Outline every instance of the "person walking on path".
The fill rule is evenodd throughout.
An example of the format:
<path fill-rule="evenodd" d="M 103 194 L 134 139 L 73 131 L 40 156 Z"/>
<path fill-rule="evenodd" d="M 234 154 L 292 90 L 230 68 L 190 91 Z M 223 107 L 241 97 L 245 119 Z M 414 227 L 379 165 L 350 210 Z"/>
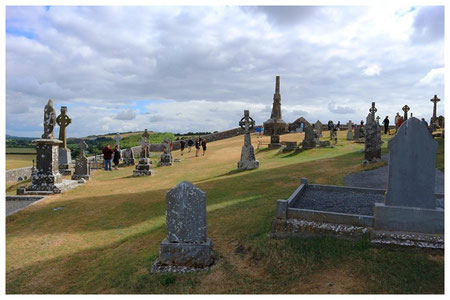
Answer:
<path fill-rule="evenodd" d="M 114 169 L 117 170 L 118 170 L 119 162 L 121 158 L 121 152 L 119 146 L 120 145 L 116 145 L 114 151 L 113 159 L 114 165 Z"/>
<path fill-rule="evenodd" d="M 387 115 L 386 117 L 383 121 L 384 127 L 384 134 L 387 134 L 389 131 L 389 135 L 390 135 L 389 128 L 389 118 Z"/>
<path fill-rule="evenodd" d="M 204 156 L 207 148 L 206 145 L 206 139 L 204 138 L 201 139 L 201 144 L 203 152 L 203 156 Z"/>
<path fill-rule="evenodd" d="M 201 138 L 196 138 L 195 142 L 196 154 L 195 156 L 198 157 L 198 153 L 200 148 L 200 142 L 201 144 L 200 139 Z"/>
<path fill-rule="evenodd" d="M 191 151 L 191 147 L 194 145 L 194 141 L 190 138 L 187 143 L 188 145 L 188 149 L 189 149 L 188 153 L 192 152 Z"/>
<path fill-rule="evenodd" d="M 114 151 L 110 148 L 110 144 L 107 144 L 105 148 L 103 149 L 104 167 L 105 171 L 112 171 L 112 155 Z"/>
<path fill-rule="evenodd" d="M 183 156 L 186 143 L 183 138 L 180 142 L 181 157 L 182 156 Z"/>

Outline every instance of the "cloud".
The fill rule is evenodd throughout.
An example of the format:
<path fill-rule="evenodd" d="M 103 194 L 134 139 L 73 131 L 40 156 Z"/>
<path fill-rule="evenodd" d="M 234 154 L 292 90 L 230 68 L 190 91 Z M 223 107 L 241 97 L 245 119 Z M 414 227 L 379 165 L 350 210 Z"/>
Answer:
<path fill-rule="evenodd" d="M 444 40 L 444 6 L 428 6 L 426 7 L 420 7 L 416 16 L 414 20 L 413 27 L 413 34 L 412 32 L 411 40 L 416 43 L 428 43 L 437 40 Z"/>
<path fill-rule="evenodd" d="M 444 80 L 444 74 L 445 70 L 444 67 L 440 67 L 442 68 L 438 68 L 432 69 L 423 77 L 419 80 L 418 85 L 422 85 L 439 84 L 443 84 Z"/>
<path fill-rule="evenodd" d="M 364 69 L 363 74 L 370 77 L 371 76 L 376 76 L 380 75 L 381 69 L 378 65 L 374 64 L 370 64 L 372 65 L 367 66 L 365 70 Z"/>
<path fill-rule="evenodd" d="M 122 111 L 118 114 L 117 113 L 116 119 L 121 120 L 132 120 L 136 118 L 136 112 L 133 110 L 131 109 L 127 109 Z"/>
<path fill-rule="evenodd" d="M 333 113 L 338 114 L 350 114 L 356 112 L 351 107 L 343 106 L 338 106 L 334 103 L 333 102 L 329 102 L 328 105 L 328 110 Z"/>

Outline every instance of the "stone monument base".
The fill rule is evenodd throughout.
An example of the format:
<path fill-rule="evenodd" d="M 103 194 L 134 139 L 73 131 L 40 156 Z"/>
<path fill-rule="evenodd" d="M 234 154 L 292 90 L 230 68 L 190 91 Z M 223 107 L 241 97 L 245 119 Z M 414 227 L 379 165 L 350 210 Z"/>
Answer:
<path fill-rule="evenodd" d="M 124 158 L 123 161 L 124 165 L 128 166 L 133 165 L 135 165 L 135 159 L 133 158 Z"/>
<path fill-rule="evenodd" d="M 59 171 L 61 175 L 66 176 L 70 176 L 74 173 L 75 169 L 75 165 L 71 163 L 72 164 L 60 164 L 59 167 Z"/>
<path fill-rule="evenodd" d="M 159 260 L 160 264 L 164 265 L 175 266 L 182 266 L 198 268 L 208 267 L 214 263 L 214 259 L 211 240 L 208 238 L 206 242 L 202 243 L 177 243 L 169 242 L 166 237 L 161 243 L 161 246 Z"/>
<path fill-rule="evenodd" d="M 150 176 L 154 174 L 153 170 L 149 169 L 151 168 L 152 161 L 148 158 L 139 158 L 139 162 L 136 168 L 133 172 L 133 176 Z"/>
<path fill-rule="evenodd" d="M 383 203 L 375 203 L 374 218 L 374 229 L 377 230 L 413 232 L 436 234 L 444 234 L 444 211 L 442 208 L 430 209 L 413 207 L 395 206 L 390 206 Z"/>
<path fill-rule="evenodd" d="M 158 162 L 158 166 L 172 166 L 172 156 L 169 154 L 162 154 L 161 157 L 161 159 L 159 163 Z"/>
<path fill-rule="evenodd" d="M 154 174 L 154 171 L 150 169 L 148 170 L 133 170 L 133 176 L 150 176 Z"/>
<path fill-rule="evenodd" d="M 75 174 L 73 175 L 72 175 L 71 179 L 74 180 L 76 180 L 83 179 L 87 181 L 90 180 L 90 175 L 83 175 L 79 174 Z"/>
<path fill-rule="evenodd" d="M 346 140 L 353 140 L 353 135 L 351 131 L 349 131 L 347 135 Z"/>
<path fill-rule="evenodd" d="M 319 147 L 329 147 L 330 145 L 330 141 L 319 141 L 318 144 Z"/>
<path fill-rule="evenodd" d="M 285 152 L 294 151 L 298 149 L 297 144 L 297 142 L 282 142 L 285 144 L 280 150 L 280 152 Z"/>
<path fill-rule="evenodd" d="M 280 136 L 278 135 L 272 135 L 271 137 L 271 141 L 269 145 L 268 146 L 269 149 L 273 149 L 280 148 L 282 146 L 280 142 Z"/>
<path fill-rule="evenodd" d="M 259 161 L 257 160 L 254 160 L 250 161 L 239 161 L 237 164 L 238 169 L 241 170 L 248 170 L 255 169 L 259 168 Z"/>

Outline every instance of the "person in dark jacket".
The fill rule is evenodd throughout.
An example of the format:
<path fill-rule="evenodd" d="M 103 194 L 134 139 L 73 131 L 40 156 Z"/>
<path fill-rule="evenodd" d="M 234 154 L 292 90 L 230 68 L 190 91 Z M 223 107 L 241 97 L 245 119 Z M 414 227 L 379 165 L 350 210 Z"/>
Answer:
<path fill-rule="evenodd" d="M 181 156 L 183 156 L 186 143 L 183 138 L 182 140 L 181 138 L 180 144 L 180 148 Z"/>
<path fill-rule="evenodd" d="M 191 147 L 194 145 L 194 141 L 191 139 L 189 139 L 187 143 L 188 143 L 188 149 L 189 149 L 188 153 L 192 152 L 191 151 Z"/>
<path fill-rule="evenodd" d="M 109 170 L 112 171 L 112 155 L 114 151 L 110 148 L 110 144 L 107 144 L 105 148 L 103 149 L 104 163 L 104 167 L 105 171 Z"/>
<path fill-rule="evenodd" d="M 201 139 L 201 144 L 203 151 L 203 156 L 205 155 L 206 149 L 207 148 L 206 145 L 206 139 L 204 138 Z"/>
<path fill-rule="evenodd" d="M 114 151 L 113 159 L 114 165 L 114 169 L 117 170 L 118 170 L 119 160 L 120 162 L 121 156 L 121 152 L 119 146 L 120 145 L 116 145 Z"/>
<path fill-rule="evenodd" d="M 389 132 L 390 135 L 389 128 L 389 118 L 387 115 L 386 117 L 383 121 L 384 127 L 384 134 L 387 134 Z"/>
<path fill-rule="evenodd" d="M 198 153 L 200 148 L 201 142 L 201 138 L 196 138 L 195 142 L 196 154 L 195 156 L 198 157 Z"/>

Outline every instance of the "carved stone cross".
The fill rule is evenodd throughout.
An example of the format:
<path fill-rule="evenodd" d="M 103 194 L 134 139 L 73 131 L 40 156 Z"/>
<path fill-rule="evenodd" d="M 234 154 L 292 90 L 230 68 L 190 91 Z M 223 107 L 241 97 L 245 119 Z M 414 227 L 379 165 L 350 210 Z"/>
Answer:
<path fill-rule="evenodd" d="M 147 129 L 146 128 L 144 132 L 142 135 L 141 141 L 140 143 L 141 147 L 140 158 L 148 158 L 149 154 L 148 143 L 148 139 L 147 139 L 149 135 L 147 131 Z"/>
<path fill-rule="evenodd" d="M 247 133 L 254 127 L 255 123 L 253 119 L 249 116 L 249 110 L 244 110 L 244 117 L 240 120 L 239 125 L 241 128 L 245 129 L 245 133 Z"/>
<path fill-rule="evenodd" d="M 379 125 L 381 124 L 379 123 L 380 117 L 378 115 L 376 118 L 378 126 Z"/>
<path fill-rule="evenodd" d="M 372 102 L 372 106 L 369 110 L 369 111 L 372 115 L 372 116 L 375 120 L 375 114 L 377 111 L 376 107 L 375 106 L 375 102 Z"/>
<path fill-rule="evenodd" d="M 84 156 L 83 157 L 85 156 L 85 152 L 88 146 L 86 142 L 83 140 L 81 140 L 78 144 L 79 148 L 80 146 L 81 151 L 80 156 Z"/>
<path fill-rule="evenodd" d="M 59 147 L 63 148 L 66 148 L 66 127 L 70 124 L 72 120 L 71 119 L 67 114 L 66 116 L 67 108 L 66 106 L 61 106 L 61 114 L 56 118 L 56 122 L 60 127 L 59 136 L 59 140 L 61 140 L 63 142 L 61 146 Z"/>
<path fill-rule="evenodd" d="M 404 105 L 402 109 L 404 112 L 404 120 L 405 122 L 408 118 L 408 112 L 410 109 L 411 108 L 407 105 Z"/>
<path fill-rule="evenodd" d="M 119 133 L 117 133 L 115 137 L 116 145 L 119 145 L 120 147 L 120 140 L 122 139 Z"/>
<path fill-rule="evenodd" d="M 430 101 L 434 103 L 433 111 L 433 115 L 432 120 L 434 124 L 437 120 L 437 102 L 441 101 L 439 100 L 441 99 L 437 98 L 437 95 L 434 95 L 434 99 L 433 97 Z"/>

